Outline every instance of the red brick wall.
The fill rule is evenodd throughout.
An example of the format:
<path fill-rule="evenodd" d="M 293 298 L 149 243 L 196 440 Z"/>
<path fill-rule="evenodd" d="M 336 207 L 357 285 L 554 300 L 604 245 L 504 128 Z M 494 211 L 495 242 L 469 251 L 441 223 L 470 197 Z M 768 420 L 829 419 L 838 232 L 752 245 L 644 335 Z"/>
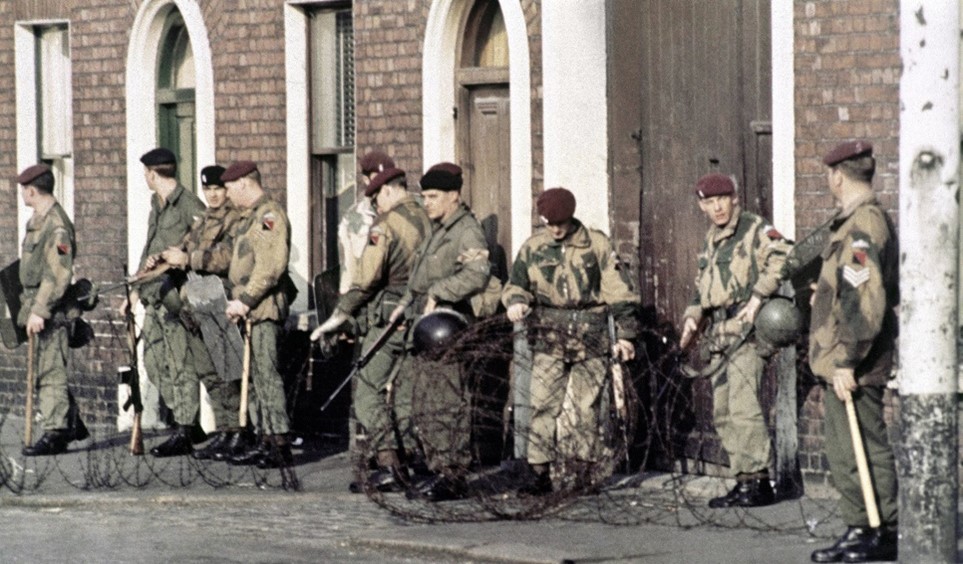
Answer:
<path fill-rule="evenodd" d="M 877 172 L 874 186 L 883 204 L 896 220 L 898 182 L 899 85 L 900 69 L 898 0 L 805 1 L 797 0 L 795 4 L 795 48 L 796 188 L 797 232 L 801 237 L 826 220 L 834 210 L 833 200 L 826 187 L 825 169 L 820 160 L 822 155 L 840 141 L 863 137 L 874 144 L 877 161 Z M 809 392 L 800 414 L 800 458 L 803 471 L 819 474 L 827 468 L 823 451 L 823 432 L 822 395 L 818 388 L 807 385 L 803 390 Z"/>

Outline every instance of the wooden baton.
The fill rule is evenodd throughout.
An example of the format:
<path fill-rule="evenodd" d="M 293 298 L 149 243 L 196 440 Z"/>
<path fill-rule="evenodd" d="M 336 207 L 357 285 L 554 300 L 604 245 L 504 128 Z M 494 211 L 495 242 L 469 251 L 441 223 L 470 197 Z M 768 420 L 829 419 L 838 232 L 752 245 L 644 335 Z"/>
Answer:
<path fill-rule="evenodd" d="M 881 522 L 873 488 L 856 412 L 852 398 L 845 400 L 850 430 L 860 483 L 869 522 L 870 528 L 878 528 Z"/>
<path fill-rule="evenodd" d="M 251 338 L 252 323 L 249 318 L 245 322 L 245 328 L 244 345 L 242 361 L 241 393 L 239 411 L 239 426 L 242 430 L 247 427 L 248 411 L 249 380 L 250 376 Z"/>
<path fill-rule="evenodd" d="M 35 378 L 34 369 L 35 343 L 35 335 L 32 333 L 28 333 L 28 358 L 26 395 L 25 416 L 24 447 L 30 447 L 32 443 L 33 400 L 34 390 L 34 382 Z"/>

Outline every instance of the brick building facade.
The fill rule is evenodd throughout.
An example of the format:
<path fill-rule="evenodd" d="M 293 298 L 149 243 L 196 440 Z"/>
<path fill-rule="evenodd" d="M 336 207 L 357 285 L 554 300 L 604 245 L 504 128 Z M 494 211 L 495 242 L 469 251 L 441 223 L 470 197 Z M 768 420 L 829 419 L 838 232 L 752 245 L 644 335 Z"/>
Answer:
<path fill-rule="evenodd" d="M 452 89 L 459 57 L 438 51 L 461 46 L 473 4 L 467 0 L 359 0 L 351 1 L 213 0 L 11 0 L 0 3 L 0 70 L 19 79 L 0 83 L 0 176 L 9 179 L 38 156 L 34 135 L 25 135 L 25 119 L 39 119 L 23 107 L 23 91 L 35 86 L 22 53 L 39 27 L 65 25 L 69 38 L 72 143 L 70 193 L 78 240 L 77 274 L 102 285 L 119 279 L 124 263 L 137 261 L 143 241 L 148 199 L 137 157 L 159 141 L 154 113 L 160 103 L 154 88 L 162 35 L 172 10 L 179 11 L 192 45 L 195 157 L 198 166 L 244 158 L 258 161 L 269 193 L 287 206 L 294 226 L 292 270 L 302 290 L 296 310 L 307 311 L 307 281 L 331 260 L 324 249 L 314 250 L 324 228 L 314 211 L 327 188 L 320 176 L 338 157 L 380 148 L 392 154 L 399 166 L 415 174 L 434 162 L 460 156 L 458 125 L 451 117 L 460 102 Z M 618 249 L 638 274 L 642 266 L 641 174 L 646 174 L 644 111 L 632 101 L 655 90 L 634 61 L 651 56 L 635 38 L 659 31 L 641 27 L 644 4 L 629 0 L 575 0 L 548 5 L 548 0 L 499 0 L 507 37 L 511 99 L 510 228 L 512 253 L 533 226 L 532 197 L 549 185 L 567 185 L 576 193 L 587 222 L 613 234 Z M 838 140 L 865 136 L 875 143 L 879 162 L 876 184 L 885 205 L 895 212 L 897 198 L 899 41 L 897 0 L 795 0 L 792 4 L 792 58 L 771 63 L 794 68 L 789 106 L 795 122 L 790 134 L 773 126 L 771 136 L 792 139 L 789 153 L 772 155 L 792 165 L 793 178 L 774 178 L 773 214 L 794 219 L 791 231 L 800 237 L 830 216 L 832 205 L 819 156 Z M 319 114 L 311 89 L 317 15 L 350 9 L 353 56 L 353 128 L 349 142 L 324 145 L 315 141 L 311 115 Z M 73 353 L 74 385 L 84 410 L 107 422 L 117 412 L 113 370 L 123 359 L 120 316 L 105 309 L 121 301 L 114 293 L 90 316 L 98 336 L 93 345 Z M 800 387 L 806 396 L 799 415 L 800 457 L 803 471 L 823 472 L 819 391 L 810 383 Z M 23 350 L 0 352 L 0 406 L 22 415 Z M 0 183 L 0 229 L 13 235 L 26 220 L 15 183 Z M 18 239 L 11 236 L 0 239 L 0 260 L 4 265 L 18 257 Z M 566 57 L 599 52 L 604 56 L 566 66 Z M 760 26 L 767 35 L 781 22 L 763 17 Z M 685 80 L 697 81 L 696 70 L 679 68 Z M 602 119 L 579 119 L 598 109 Z"/>

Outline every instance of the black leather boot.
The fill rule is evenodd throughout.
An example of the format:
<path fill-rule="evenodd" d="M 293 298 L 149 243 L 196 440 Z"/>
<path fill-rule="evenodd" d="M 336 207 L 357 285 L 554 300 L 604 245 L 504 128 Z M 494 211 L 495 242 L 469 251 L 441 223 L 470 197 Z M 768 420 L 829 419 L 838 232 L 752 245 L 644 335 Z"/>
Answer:
<path fill-rule="evenodd" d="M 218 450 L 212 453 L 211 459 L 218 461 L 225 461 L 242 454 L 254 445 L 255 441 L 253 435 L 249 429 L 232 431 L 230 438 L 223 442 Z"/>
<path fill-rule="evenodd" d="M 270 456 L 271 448 L 267 441 L 267 437 L 250 446 L 242 452 L 227 459 L 228 463 L 232 465 L 257 465 L 263 457 Z"/>
<path fill-rule="evenodd" d="M 220 431 L 215 433 L 213 437 L 204 448 L 195 450 L 191 453 L 192 457 L 198 460 L 202 460 L 213 459 L 215 453 L 220 451 L 226 443 L 230 441 L 234 434 L 232 431 Z"/>
<path fill-rule="evenodd" d="M 768 477 L 758 478 L 740 479 L 732 490 L 724 496 L 711 499 L 708 507 L 715 508 L 738 507 L 757 507 L 771 505 L 775 500 L 775 495 Z"/>
<path fill-rule="evenodd" d="M 814 551 L 811 555 L 811 561 L 819 563 L 838 562 L 842 560 L 844 554 L 847 550 L 860 544 L 872 534 L 873 529 L 866 527 L 854 527 L 850 526 L 847 530 L 832 546 Z"/>
<path fill-rule="evenodd" d="M 869 529 L 870 533 L 859 542 L 844 551 L 842 558 L 842 562 L 861 562 L 896 561 L 898 557 L 898 531 L 896 525 L 888 525 L 873 529 Z"/>
<path fill-rule="evenodd" d="M 731 507 L 739 497 L 742 484 L 742 482 L 737 482 L 735 486 L 725 495 L 710 499 L 707 505 L 711 508 L 722 508 Z"/>
<path fill-rule="evenodd" d="M 159 458 L 189 455 L 193 450 L 189 433 L 189 428 L 184 426 L 178 426 L 172 435 L 163 443 L 151 449 L 150 454 Z"/>
<path fill-rule="evenodd" d="M 46 431 L 43 435 L 34 445 L 25 447 L 21 450 L 24 456 L 44 456 L 60 454 L 66 452 L 69 440 L 66 432 L 58 430 Z"/>
<path fill-rule="evenodd" d="M 463 478 L 441 474 L 437 474 L 417 486 L 407 490 L 406 495 L 407 499 L 422 499 L 429 502 L 441 502 L 462 499 L 467 496 L 467 486 Z"/>
<path fill-rule="evenodd" d="M 553 491 L 553 486 L 550 475 L 550 472 L 547 471 L 535 474 L 531 482 L 520 488 L 519 487 L 518 493 L 522 495 L 537 496 L 541 496 L 551 494 Z"/>

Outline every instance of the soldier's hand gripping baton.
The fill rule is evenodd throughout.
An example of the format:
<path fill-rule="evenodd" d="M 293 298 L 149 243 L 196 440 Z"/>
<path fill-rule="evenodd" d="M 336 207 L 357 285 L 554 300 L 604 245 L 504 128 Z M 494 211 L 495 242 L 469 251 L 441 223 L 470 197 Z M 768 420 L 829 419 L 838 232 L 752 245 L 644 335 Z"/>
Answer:
<path fill-rule="evenodd" d="M 387 342 L 404 320 L 404 315 L 399 315 L 394 318 L 382 332 L 368 350 L 363 352 L 354 362 L 351 370 L 347 376 L 339 385 L 320 408 L 322 412 L 329 406 L 334 399 L 363 367 L 368 364 L 374 356 Z"/>
<path fill-rule="evenodd" d="M 252 324 L 250 319 L 246 319 L 245 323 L 244 346 L 242 360 L 241 392 L 239 411 L 239 427 L 244 430 L 247 426 L 250 371 L 251 347 L 251 338 Z"/>
<path fill-rule="evenodd" d="M 867 460 L 855 407 L 851 397 L 845 401 L 854 453 L 859 477 L 861 490 L 864 498 L 870 528 L 880 528 L 881 521 L 869 472 Z"/>
<path fill-rule="evenodd" d="M 143 455 L 144 449 L 142 435 L 142 420 L 143 406 L 139 382 L 137 348 L 137 333 L 133 310 L 133 304 L 130 304 L 132 282 L 125 278 L 125 288 L 128 304 L 125 316 L 127 328 L 127 340 L 129 352 L 129 365 L 119 367 L 118 372 L 122 384 L 127 384 L 129 388 L 129 396 L 122 408 L 125 411 L 133 407 L 133 414 L 129 450 L 129 454 L 136 456 Z M 127 267 L 126 263 L 123 267 L 126 275 Z"/>
<path fill-rule="evenodd" d="M 25 416 L 24 447 L 30 447 L 32 443 L 33 400 L 34 391 L 35 339 L 35 334 L 28 332 L 28 360 L 27 371 Z"/>

